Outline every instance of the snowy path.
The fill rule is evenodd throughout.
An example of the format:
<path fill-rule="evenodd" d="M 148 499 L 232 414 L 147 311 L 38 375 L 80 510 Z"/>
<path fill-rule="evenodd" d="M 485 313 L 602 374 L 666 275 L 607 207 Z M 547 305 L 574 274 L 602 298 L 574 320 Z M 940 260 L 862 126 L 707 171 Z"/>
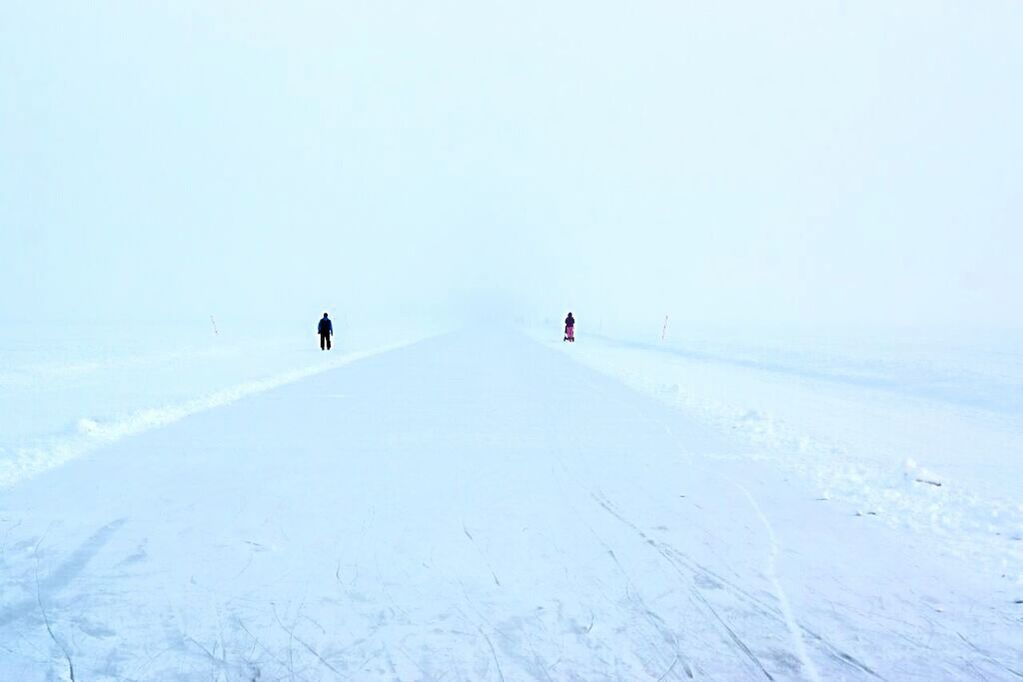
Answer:
<path fill-rule="evenodd" d="M 807 486 L 745 456 L 733 441 L 527 338 L 511 335 L 478 340 L 463 334 L 440 337 L 346 366 L 128 439 L 3 492 L 0 498 L 0 680 L 74 679 L 439 679 L 459 680 L 578 679 L 1018 679 L 1023 677 L 1023 610 L 954 557 L 837 504 L 817 500 Z"/>

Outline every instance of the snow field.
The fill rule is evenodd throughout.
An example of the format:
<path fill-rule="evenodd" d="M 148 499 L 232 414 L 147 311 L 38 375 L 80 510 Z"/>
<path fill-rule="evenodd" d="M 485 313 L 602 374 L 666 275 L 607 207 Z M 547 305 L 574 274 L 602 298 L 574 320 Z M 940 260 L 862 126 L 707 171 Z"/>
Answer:
<path fill-rule="evenodd" d="M 858 514 L 869 515 L 910 531 L 935 534 L 941 543 L 983 568 L 991 577 L 1023 585 L 1023 468 L 1016 454 L 1023 451 L 1023 411 L 1003 388 L 1023 385 L 1023 369 L 1003 358 L 995 370 L 970 372 L 969 355 L 958 357 L 964 365 L 956 374 L 973 378 L 966 404 L 923 390 L 912 391 L 913 381 L 899 381 L 907 371 L 891 353 L 884 357 L 872 347 L 851 356 L 858 368 L 857 379 L 849 381 L 845 372 L 824 373 L 809 352 L 790 349 L 784 363 L 773 361 L 774 355 L 762 351 L 759 358 L 747 352 L 712 358 L 669 344 L 636 344 L 598 336 L 565 351 L 576 360 L 608 374 L 719 431 L 733 433 L 744 446 L 743 458 L 769 462 L 810 481 L 821 498 L 840 500 L 854 505 Z M 869 371 L 873 379 L 865 385 L 860 378 Z"/>
<path fill-rule="evenodd" d="M 107 444 L 3 491 L 0 506 L 0 679 L 145 679 L 393 679 L 556 680 L 645 679 L 1013 679 L 1023 667 L 1020 615 L 1010 581 L 998 581 L 926 534 L 883 523 L 839 499 L 821 500 L 813 481 L 755 453 L 748 440 L 635 390 L 513 333 L 459 333 L 426 340 L 269 388 Z"/>

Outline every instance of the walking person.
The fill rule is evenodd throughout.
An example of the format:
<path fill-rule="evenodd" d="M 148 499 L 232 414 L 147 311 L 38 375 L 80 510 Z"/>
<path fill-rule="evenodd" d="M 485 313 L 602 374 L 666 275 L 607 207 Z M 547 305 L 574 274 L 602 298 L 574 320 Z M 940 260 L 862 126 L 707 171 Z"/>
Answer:
<path fill-rule="evenodd" d="M 565 333 L 563 341 L 566 341 L 574 343 L 574 330 L 575 320 L 571 311 L 565 319 Z"/>
<path fill-rule="evenodd" d="M 320 346 L 321 350 L 331 350 L 331 337 L 333 333 L 332 324 L 327 312 L 325 312 L 319 322 L 318 327 L 318 331 L 320 339 Z"/>

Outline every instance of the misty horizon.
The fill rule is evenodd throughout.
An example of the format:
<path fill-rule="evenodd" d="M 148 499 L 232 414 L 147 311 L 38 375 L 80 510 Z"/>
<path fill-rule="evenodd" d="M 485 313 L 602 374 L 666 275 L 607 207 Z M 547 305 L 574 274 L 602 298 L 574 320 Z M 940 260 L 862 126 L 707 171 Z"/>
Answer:
<path fill-rule="evenodd" d="M 301 3 L 280 9 L 191 3 L 162 6 L 8 4 L 0 12 L 0 230 L 0 316 L 8 320 L 283 319 L 300 320 L 324 309 L 366 320 L 394 314 L 456 320 L 476 317 L 554 319 L 573 308 L 585 322 L 656 324 L 665 315 L 693 325 L 832 325 L 1023 328 L 1020 218 L 1023 96 L 1015 81 L 1023 68 L 1022 17 L 1012 3 L 870 3 L 859 6 L 818 3 L 712 6 L 658 3 L 626 11 L 574 3 L 399 6 Z"/>

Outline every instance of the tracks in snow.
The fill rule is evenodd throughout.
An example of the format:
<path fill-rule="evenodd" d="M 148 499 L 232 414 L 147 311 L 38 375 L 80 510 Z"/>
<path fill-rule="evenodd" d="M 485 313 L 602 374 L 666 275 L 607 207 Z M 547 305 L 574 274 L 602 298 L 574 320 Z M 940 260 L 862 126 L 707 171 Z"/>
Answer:
<path fill-rule="evenodd" d="M 591 492 L 591 497 L 598 506 L 632 532 L 643 545 L 653 550 L 681 580 L 694 604 L 704 613 L 706 619 L 717 626 L 724 642 L 730 646 L 750 667 L 750 673 L 771 680 L 776 679 L 769 666 L 740 633 L 704 593 L 699 584 L 701 577 L 727 592 L 731 598 L 743 605 L 749 613 L 755 613 L 773 623 L 768 632 L 784 627 L 795 638 L 791 628 L 795 628 L 801 643 L 805 635 L 820 648 L 823 654 L 847 667 L 874 678 L 880 678 L 870 667 L 838 648 L 807 627 L 799 624 L 789 612 L 787 617 L 778 594 L 774 594 L 779 606 L 767 603 L 718 573 L 691 559 L 670 544 L 656 540 L 621 512 L 616 505 L 603 494 Z M 798 657 L 802 674 L 812 679 L 820 679 L 816 668 L 805 649 Z M 620 561 L 610 548 L 612 559 L 621 567 Z"/>

